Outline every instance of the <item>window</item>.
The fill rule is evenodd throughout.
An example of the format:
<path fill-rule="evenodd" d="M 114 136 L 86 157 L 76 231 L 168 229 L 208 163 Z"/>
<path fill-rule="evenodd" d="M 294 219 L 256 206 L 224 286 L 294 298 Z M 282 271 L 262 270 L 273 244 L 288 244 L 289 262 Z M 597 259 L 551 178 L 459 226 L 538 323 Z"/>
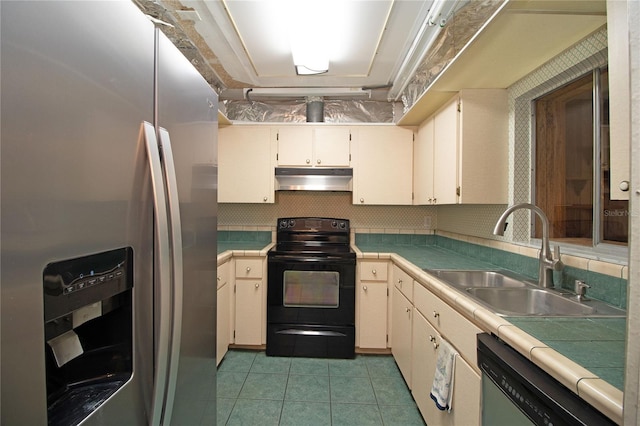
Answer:
<path fill-rule="evenodd" d="M 609 158 L 608 75 L 606 69 L 596 69 L 591 73 L 577 79 L 534 100 L 535 122 L 535 203 L 546 212 L 550 222 L 550 237 L 556 241 L 586 246 L 596 246 L 603 243 L 625 245 L 628 241 L 628 201 L 611 200 L 609 196 Z M 535 237 L 541 237 L 541 224 L 536 222 Z"/>

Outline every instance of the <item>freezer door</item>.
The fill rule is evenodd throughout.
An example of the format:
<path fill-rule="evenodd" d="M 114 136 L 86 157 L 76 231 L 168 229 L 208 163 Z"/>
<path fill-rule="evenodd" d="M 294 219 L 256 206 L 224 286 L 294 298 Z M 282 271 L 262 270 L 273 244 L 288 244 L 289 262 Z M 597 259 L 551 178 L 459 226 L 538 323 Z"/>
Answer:
<path fill-rule="evenodd" d="M 175 289 L 176 305 L 173 312 L 179 315 L 175 318 L 171 354 L 169 383 L 176 383 L 172 416 L 167 413 L 165 419 L 172 418 L 172 424 L 210 424 L 214 422 L 216 409 L 215 379 L 216 367 L 216 344 L 217 172 L 217 95 L 181 52 L 160 32 L 158 36 L 157 99 L 158 129 L 160 139 L 170 140 L 175 170 L 182 235 L 182 291 Z"/>
<path fill-rule="evenodd" d="M 125 247 L 133 248 L 134 343 L 134 371 L 131 379 L 87 420 L 85 424 L 146 424 L 150 407 L 153 372 L 152 299 L 152 217 L 147 176 L 137 170 L 144 152 L 138 150 L 140 126 L 143 120 L 153 122 L 154 28 L 141 12 L 129 1 L 110 2 L 2 1 L 1 8 L 2 116 L 1 171 L 1 425 L 42 425 L 47 423 L 47 386 L 45 376 L 45 349 L 43 294 L 43 270 L 50 263 Z"/>

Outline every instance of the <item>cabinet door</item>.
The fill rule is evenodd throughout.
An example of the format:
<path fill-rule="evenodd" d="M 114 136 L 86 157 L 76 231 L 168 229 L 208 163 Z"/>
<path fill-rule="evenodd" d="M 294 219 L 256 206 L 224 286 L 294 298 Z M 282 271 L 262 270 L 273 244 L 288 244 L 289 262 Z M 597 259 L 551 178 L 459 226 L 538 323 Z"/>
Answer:
<path fill-rule="evenodd" d="M 411 302 L 413 302 L 413 290 L 414 282 L 411 276 L 398 266 L 395 263 L 393 266 L 393 282 L 394 286 L 398 288 L 403 295 Z"/>
<path fill-rule="evenodd" d="M 223 203 L 274 203 L 274 165 L 270 139 L 270 131 L 268 127 L 262 126 L 248 126 L 234 125 L 225 127 L 219 129 L 218 152 L 219 159 L 218 172 L 218 202 Z"/>
<path fill-rule="evenodd" d="M 315 166 L 334 167 L 348 167 L 350 164 L 350 129 L 347 127 L 317 127 L 313 129 L 314 134 L 313 139 L 313 162 Z"/>
<path fill-rule="evenodd" d="M 236 280 L 235 309 L 235 332 L 234 340 L 235 344 L 243 345 L 260 345 L 262 341 L 263 315 L 263 296 L 262 298 L 263 286 L 261 280 L 241 279 Z"/>
<path fill-rule="evenodd" d="M 412 367 L 412 394 L 421 413 L 430 426 L 434 416 L 429 414 L 436 408 L 433 401 L 430 397 L 430 393 L 435 373 L 437 354 L 438 335 L 436 331 L 423 316 L 420 312 L 414 310 L 412 341 L 412 357 L 415 361 Z"/>
<path fill-rule="evenodd" d="M 413 131 L 405 128 L 389 126 L 364 126 L 359 128 L 357 140 L 352 145 L 357 146 L 354 150 L 354 175 L 353 203 L 360 205 L 412 205 L 412 198 L 413 162 L 412 158 L 413 144 Z"/>
<path fill-rule="evenodd" d="M 460 191 L 458 202 L 462 204 L 506 204 L 508 200 L 508 110 L 506 89 L 466 89 L 460 92 L 458 171 L 459 169 L 458 184 Z"/>
<path fill-rule="evenodd" d="M 359 284 L 358 290 L 359 306 L 358 324 L 355 324 L 359 334 L 359 348 L 387 348 L 387 282 L 364 282 Z"/>
<path fill-rule="evenodd" d="M 458 97 L 456 96 L 440 110 L 436 114 L 434 118 L 434 161 L 433 165 L 434 175 L 434 194 L 435 204 L 457 204 L 458 198 L 456 194 L 458 182 Z"/>
<path fill-rule="evenodd" d="M 413 169 L 414 177 L 414 197 L 413 204 L 420 205 L 435 204 L 436 200 L 434 196 L 434 120 L 433 117 L 424 122 L 417 131 L 416 138 L 414 142 L 414 165 Z"/>
<path fill-rule="evenodd" d="M 275 138 L 277 142 L 277 164 L 280 166 L 313 166 L 313 128 L 309 126 L 292 126 L 290 127 L 285 126 L 273 129 Z"/>
<path fill-rule="evenodd" d="M 610 154 L 610 199 L 615 200 L 629 200 L 630 164 L 629 160 L 631 131 L 630 118 L 630 69 L 629 32 L 627 2 L 607 0 L 608 64 L 609 80 L 608 78 L 610 100 L 609 105 L 609 112 L 610 128 L 609 132 Z"/>
<path fill-rule="evenodd" d="M 411 349 L 412 329 L 412 312 L 413 306 L 402 294 L 397 287 L 393 287 L 392 314 L 392 353 L 397 364 L 409 388 L 412 387 L 411 377 L 412 359 Z"/>
<path fill-rule="evenodd" d="M 220 363 L 227 351 L 230 340 L 229 332 L 230 314 L 230 284 L 225 282 L 217 291 L 217 303 L 216 346 L 216 361 L 217 365 Z"/>
<path fill-rule="evenodd" d="M 435 374 L 435 369 L 437 357 L 437 348 L 441 341 L 441 337 L 426 319 L 419 312 L 415 311 L 412 354 L 414 362 L 412 368 L 412 393 L 420 411 L 429 426 L 445 425 L 449 426 L 464 425 L 480 425 L 481 377 L 462 357 L 457 357 L 455 366 L 452 408 L 450 412 L 438 410 L 430 396 L 430 392 Z"/>

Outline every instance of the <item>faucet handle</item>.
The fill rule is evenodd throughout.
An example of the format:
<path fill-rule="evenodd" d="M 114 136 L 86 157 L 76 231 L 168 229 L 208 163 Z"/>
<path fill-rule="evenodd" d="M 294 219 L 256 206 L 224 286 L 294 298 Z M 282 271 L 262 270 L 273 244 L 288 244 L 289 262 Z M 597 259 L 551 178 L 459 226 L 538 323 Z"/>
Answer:
<path fill-rule="evenodd" d="M 579 299 L 587 300 L 585 296 L 588 288 L 591 288 L 591 286 L 587 285 L 584 281 L 580 280 L 575 280 L 574 285 L 574 290 L 577 295 Z"/>
<path fill-rule="evenodd" d="M 559 244 L 554 246 L 553 265 L 553 269 L 557 271 L 561 271 L 563 269 L 564 265 L 562 261 L 561 260 L 560 248 Z"/>

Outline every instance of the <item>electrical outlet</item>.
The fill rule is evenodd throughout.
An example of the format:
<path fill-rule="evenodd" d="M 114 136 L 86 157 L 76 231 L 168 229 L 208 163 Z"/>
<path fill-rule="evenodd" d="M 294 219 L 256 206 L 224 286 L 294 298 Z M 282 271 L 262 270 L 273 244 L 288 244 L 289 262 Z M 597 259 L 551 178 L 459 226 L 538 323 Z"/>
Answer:
<path fill-rule="evenodd" d="M 427 229 L 431 229 L 431 216 L 424 216 L 424 227 Z"/>

